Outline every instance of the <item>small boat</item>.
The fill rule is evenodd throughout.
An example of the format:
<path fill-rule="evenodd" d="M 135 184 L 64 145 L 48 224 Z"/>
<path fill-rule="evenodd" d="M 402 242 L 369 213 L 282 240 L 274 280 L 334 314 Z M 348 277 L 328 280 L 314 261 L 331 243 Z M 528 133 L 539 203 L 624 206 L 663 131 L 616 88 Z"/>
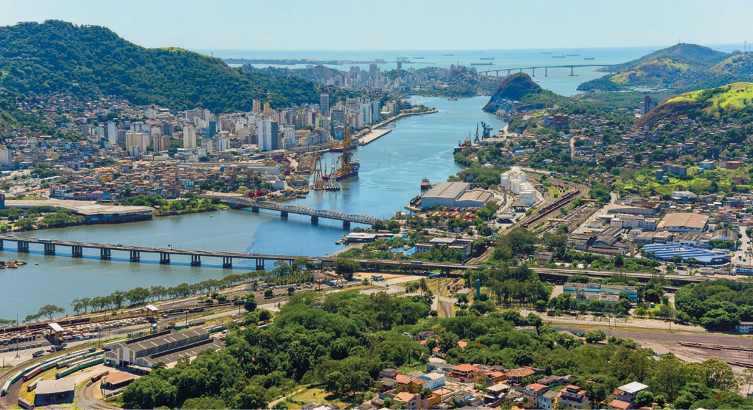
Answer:
<path fill-rule="evenodd" d="M 451 97 L 447 99 L 450 101 L 455 101 L 459 100 L 455 97 Z"/>
<path fill-rule="evenodd" d="M 426 178 L 423 178 L 420 186 L 422 191 L 430 189 L 431 187 L 429 179 L 425 177 Z"/>

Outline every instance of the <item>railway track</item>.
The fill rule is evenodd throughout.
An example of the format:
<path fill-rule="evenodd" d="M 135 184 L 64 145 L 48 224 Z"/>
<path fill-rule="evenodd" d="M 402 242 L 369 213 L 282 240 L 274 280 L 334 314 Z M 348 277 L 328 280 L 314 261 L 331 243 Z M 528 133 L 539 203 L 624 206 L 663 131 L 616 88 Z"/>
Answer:
<path fill-rule="evenodd" d="M 521 226 L 528 228 L 538 226 L 540 221 L 552 214 L 554 212 L 573 201 L 576 198 L 583 192 L 579 187 L 570 191 L 556 201 L 539 210 L 529 219 L 521 223 Z"/>

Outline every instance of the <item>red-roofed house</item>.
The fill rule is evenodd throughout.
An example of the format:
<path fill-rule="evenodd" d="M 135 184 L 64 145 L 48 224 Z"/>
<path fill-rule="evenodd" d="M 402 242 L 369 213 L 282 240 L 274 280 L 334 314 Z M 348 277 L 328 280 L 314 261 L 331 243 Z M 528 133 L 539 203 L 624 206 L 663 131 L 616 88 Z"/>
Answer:
<path fill-rule="evenodd" d="M 617 399 L 613 400 L 609 403 L 609 409 L 626 410 L 631 408 L 631 403 Z"/>
<path fill-rule="evenodd" d="M 586 395 L 586 391 L 577 386 L 569 385 L 560 391 L 558 402 L 563 404 L 568 409 L 589 409 L 591 408 L 589 400 Z"/>
<path fill-rule="evenodd" d="M 407 410 L 415 410 L 419 409 L 421 404 L 420 395 L 412 393 L 405 392 L 401 392 L 396 395 L 393 400 L 396 404 L 399 403 L 404 403 Z"/>
<path fill-rule="evenodd" d="M 469 381 L 467 380 L 475 381 L 480 373 L 479 369 L 475 366 L 471 364 L 462 364 L 452 368 L 451 375 L 455 378 L 461 379 L 461 381 Z"/>
<path fill-rule="evenodd" d="M 528 398 L 528 401 L 525 403 L 531 405 L 524 407 L 533 408 L 540 408 L 541 406 L 539 403 L 539 397 L 549 390 L 548 386 L 536 383 L 534 383 L 526 386 L 523 392 L 524 396 Z"/>
<path fill-rule="evenodd" d="M 536 374 L 536 372 L 533 368 L 529 367 L 522 367 L 517 369 L 511 370 L 506 373 L 506 378 L 507 376 L 508 383 L 516 383 L 518 384 L 523 383 L 523 379 L 528 376 Z"/>

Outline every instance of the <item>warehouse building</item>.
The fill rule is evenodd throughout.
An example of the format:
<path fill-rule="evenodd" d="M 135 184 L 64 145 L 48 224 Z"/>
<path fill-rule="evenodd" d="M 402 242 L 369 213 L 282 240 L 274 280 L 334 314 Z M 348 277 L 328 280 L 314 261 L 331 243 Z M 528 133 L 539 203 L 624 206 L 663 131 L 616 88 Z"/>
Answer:
<path fill-rule="evenodd" d="M 668 213 L 660 222 L 657 227 L 658 230 L 672 232 L 704 232 L 707 226 L 709 217 L 705 215 L 690 213 Z"/>
<path fill-rule="evenodd" d="M 52 380 L 40 380 L 37 384 L 34 401 L 34 406 L 44 406 L 67 403 L 71 403 L 74 401 L 75 379 L 73 378 L 62 378 L 64 379 Z"/>
<path fill-rule="evenodd" d="M 202 329 L 190 329 L 180 332 L 167 330 L 142 337 L 115 343 L 108 346 L 111 350 L 106 352 L 104 358 L 105 364 L 115 366 L 127 366 L 133 364 L 150 367 L 157 362 L 169 363 L 160 357 L 171 352 L 179 352 L 193 346 L 209 346 L 213 345 L 206 330 Z M 157 360 L 158 356 L 162 360 Z"/>
<path fill-rule="evenodd" d="M 706 265 L 715 265 L 724 264 L 730 262 L 730 257 L 728 252 L 716 252 L 708 250 L 695 248 L 690 246 L 685 246 L 669 244 L 651 244 L 642 246 L 641 250 L 645 255 L 663 261 L 671 261 L 678 254 L 685 263 L 690 259 L 695 259 L 698 263 Z"/>
<path fill-rule="evenodd" d="M 435 206 L 441 206 L 451 208 L 478 208 L 483 207 L 485 203 L 494 199 L 493 192 L 479 189 L 470 190 L 470 184 L 462 182 L 440 182 L 424 194 L 421 198 L 421 208 L 425 210 Z"/>

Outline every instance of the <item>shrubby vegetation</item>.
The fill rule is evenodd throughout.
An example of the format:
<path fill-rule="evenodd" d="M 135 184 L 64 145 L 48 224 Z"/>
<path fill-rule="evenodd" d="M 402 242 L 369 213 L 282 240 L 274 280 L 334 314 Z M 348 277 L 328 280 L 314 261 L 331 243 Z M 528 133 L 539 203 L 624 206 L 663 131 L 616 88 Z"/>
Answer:
<path fill-rule="evenodd" d="M 650 350 L 636 348 L 633 341 L 611 338 L 606 345 L 587 344 L 570 334 L 558 332 L 542 324 L 539 317 L 523 317 L 515 311 L 493 312 L 481 317 L 477 313 L 453 318 L 427 318 L 429 307 L 420 296 L 412 298 L 391 297 L 383 293 L 367 296 L 352 291 L 328 294 L 317 308 L 318 298 L 312 292 L 294 295 L 270 327 L 258 328 L 251 322 L 247 328 L 234 330 L 227 338 L 228 348 L 217 352 L 203 352 L 190 364 L 184 360 L 171 370 L 160 366 L 128 387 L 123 394 L 123 403 L 130 408 L 152 408 L 162 406 L 174 408 L 263 408 L 272 400 L 302 384 L 320 387 L 350 403 L 357 404 L 364 400 L 364 393 L 374 386 L 382 368 L 410 368 L 428 360 L 430 347 L 436 347 L 445 352 L 449 364 L 476 363 L 514 368 L 530 365 L 542 369 L 546 374 L 571 375 L 570 383 L 583 386 L 592 402 L 601 403 L 617 386 L 634 381 L 645 383 L 651 388 L 640 400 L 672 405 L 678 408 L 731 408 L 750 407 L 753 403 L 732 392 L 739 383 L 728 364 L 717 360 L 708 360 L 702 363 L 686 363 L 670 354 L 654 361 Z M 415 334 L 429 328 L 436 334 L 425 347 L 402 333 Z M 591 342 L 603 341 L 603 335 L 593 332 L 586 337 Z M 537 332 L 515 330 L 515 326 L 536 326 Z M 458 340 L 468 341 L 466 348 L 458 348 Z"/>
<path fill-rule="evenodd" d="M 753 283 L 724 279 L 720 280 L 707 281 L 682 287 L 675 296 L 675 302 L 678 312 L 677 319 L 696 320 L 704 327 L 715 330 L 732 330 L 741 321 L 753 321 Z"/>
<path fill-rule="evenodd" d="M 147 206 L 155 208 L 154 215 L 159 216 L 178 215 L 192 213 L 205 212 L 226 209 L 227 207 L 220 203 L 218 199 L 199 198 L 194 196 L 186 199 L 167 200 L 158 195 L 140 195 L 133 197 L 129 197 L 120 202 L 124 205 L 130 205 Z"/>

